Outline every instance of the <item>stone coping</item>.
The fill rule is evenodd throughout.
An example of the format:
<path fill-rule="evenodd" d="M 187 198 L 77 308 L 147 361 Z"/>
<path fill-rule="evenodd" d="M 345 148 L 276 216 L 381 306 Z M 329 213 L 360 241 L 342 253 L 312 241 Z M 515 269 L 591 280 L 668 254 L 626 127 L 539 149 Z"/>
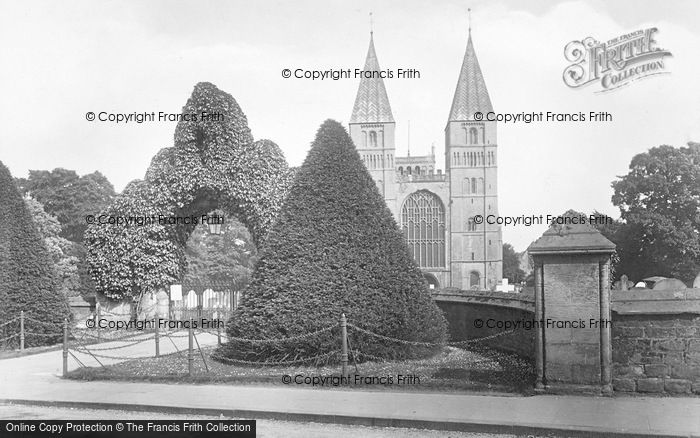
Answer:
<path fill-rule="evenodd" d="M 622 315 L 647 314 L 681 314 L 685 313 L 700 314 L 700 288 L 687 288 L 689 289 L 668 290 L 634 289 L 625 291 L 621 290 L 611 290 L 611 310 L 616 313 Z"/>
<path fill-rule="evenodd" d="M 490 291 L 458 290 L 459 289 L 443 289 L 432 293 L 433 298 L 439 302 L 446 302 L 469 303 L 514 308 L 534 312 L 534 303 L 535 301 L 534 294 L 528 293 L 513 293 Z"/>

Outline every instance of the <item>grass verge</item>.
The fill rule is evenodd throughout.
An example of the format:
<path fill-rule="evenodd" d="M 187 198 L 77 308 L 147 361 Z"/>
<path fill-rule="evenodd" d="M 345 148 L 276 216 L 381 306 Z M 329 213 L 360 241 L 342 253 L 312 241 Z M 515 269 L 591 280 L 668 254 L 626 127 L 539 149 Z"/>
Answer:
<path fill-rule="evenodd" d="M 376 390 L 468 391 L 509 392 L 529 394 L 534 383 L 535 375 L 532 363 L 516 355 L 483 348 L 477 351 L 446 347 L 430 358 L 390 362 L 365 362 L 357 365 L 350 363 L 349 371 L 351 375 L 350 384 L 335 385 L 327 384 L 321 387 L 362 388 Z M 82 380 L 105 380 L 208 384 L 216 383 L 231 384 L 255 384 L 284 385 L 282 376 L 340 376 L 340 366 L 272 366 L 262 367 L 224 364 L 213 359 L 214 347 L 207 347 L 195 352 L 192 377 L 188 375 L 188 363 L 186 351 L 157 358 L 132 360 L 104 367 L 83 368 L 70 372 L 68 378 Z M 355 375 L 372 378 L 376 377 L 393 376 L 393 384 L 381 384 L 376 380 L 360 378 L 355 379 Z M 405 376 L 415 376 L 411 383 L 398 384 L 398 375 Z M 313 385 L 293 382 L 286 386 L 309 387 Z"/>

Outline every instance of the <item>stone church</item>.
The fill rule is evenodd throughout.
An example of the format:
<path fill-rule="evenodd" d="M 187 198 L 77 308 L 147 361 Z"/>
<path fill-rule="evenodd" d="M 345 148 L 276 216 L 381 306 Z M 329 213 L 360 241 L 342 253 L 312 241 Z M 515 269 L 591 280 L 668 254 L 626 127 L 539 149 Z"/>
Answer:
<path fill-rule="evenodd" d="M 474 115 L 478 111 L 485 115 L 493 109 L 481 70 L 474 50 L 470 30 L 467 46 L 445 129 L 445 155 L 444 172 L 437 168 L 434 146 L 429 155 L 396 157 L 395 131 L 396 125 L 383 81 L 380 77 L 361 78 L 349 125 L 350 134 L 364 162 L 400 226 L 416 261 L 422 270 L 431 288 L 493 289 L 502 279 L 502 240 L 500 226 L 476 222 L 474 216 L 498 215 L 497 190 L 497 155 L 496 122 L 475 120 Z M 369 71 L 381 71 L 371 34 L 364 70 Z"/>

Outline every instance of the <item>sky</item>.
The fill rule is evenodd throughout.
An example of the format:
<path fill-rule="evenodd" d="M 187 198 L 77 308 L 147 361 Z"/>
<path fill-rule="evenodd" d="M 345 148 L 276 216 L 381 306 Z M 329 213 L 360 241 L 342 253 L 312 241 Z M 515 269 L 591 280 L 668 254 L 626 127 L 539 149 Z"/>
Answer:
<path fill-rule="evenodd" d="M 420 71 L 420 79 L 387 79 L 385 83 L 395 119 L 397 155 L 406 155 L 409 119 L 411 155 L 427 154 L 433 142 L 443 169 L 444 131 L 467 40 L 468 8 L 472 9 L 471 25 L 473 42 L 496 113 L 608 111 L 614 120 L 606 123 L 543 123 L 498 125 L 499 213 L 503 216 L 559 214 L 569 209 L 587 212 L 598 210 L 617 219 L 620 211 L 611 204 L 611 182 L 627 172 L 632 157 L 660 144 L 683 146 L 689 141 L 700 141 L 700 26 L 700 1 L 413 1 L 135 1 L 0 1 L 0 159 L 16 177 L 27 176 L 29 169 L 69 168 L 83 174 L 99 170 L 121 191 L 130 180 L 143 178 L 151 159 L 161 147 L 172 146 L 175 122 L 124 124 L 86 121 L 86 113 L 180 112 L 196 83 L 208 80 L 235 97 L 245 114 L 255 139 L 269 138 L 281 147 L 291 165 L 302 164 L 319 124 L 329 118 L 348 123 L 360 79 L 314 81 L 282 77 L 282 69 L 362 68 L 367 50 L 372 11 L 375 47 L 382 69 L 414 68 Z M 609 93 L 595 93 L 593 88 L 570 89 L 562 82 L 565 44 L 590 36 L 603 41 L 647 27 L 657 27 L 656 43 L 674 55 L 665 59 L 667 74 L 648 78 Z M 503 240 L 521 251 L 546 230 L 545 226 L 503 227 Z"/>

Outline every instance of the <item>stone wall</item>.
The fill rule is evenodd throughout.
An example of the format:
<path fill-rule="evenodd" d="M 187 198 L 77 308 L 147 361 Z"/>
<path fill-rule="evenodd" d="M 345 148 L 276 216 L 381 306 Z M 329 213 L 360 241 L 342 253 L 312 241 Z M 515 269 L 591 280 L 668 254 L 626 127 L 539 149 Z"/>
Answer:
<path fill-rule="evenodd" d="M 532 321 L 534 317 L 534 296 L 530 294 L 521 294 L 483 291 L 464 291 L 453 289 L 444 289 L 432 294 L 437 304 L 443 311 L 448 322 L 451 341 L 457 341 L 482 338 L 508 331 L 505 327 L 497 327 L 507 322 Z M 493 348 L 515 353 L 528 358 L 534 358 L 534 347 L 535 329 L 518 328 L 511 333 L 506 334 L 481 342 Z M 483 327 L 479 328 L 477 320 L 483 321 Z"/>
<path fill-rule="evenodd" d="M 612 291 L 612 305 L 613 386 L 616 391 L 654 393 L 700 393 L 700 288 L 671 291 L 642 290 Z"/>

